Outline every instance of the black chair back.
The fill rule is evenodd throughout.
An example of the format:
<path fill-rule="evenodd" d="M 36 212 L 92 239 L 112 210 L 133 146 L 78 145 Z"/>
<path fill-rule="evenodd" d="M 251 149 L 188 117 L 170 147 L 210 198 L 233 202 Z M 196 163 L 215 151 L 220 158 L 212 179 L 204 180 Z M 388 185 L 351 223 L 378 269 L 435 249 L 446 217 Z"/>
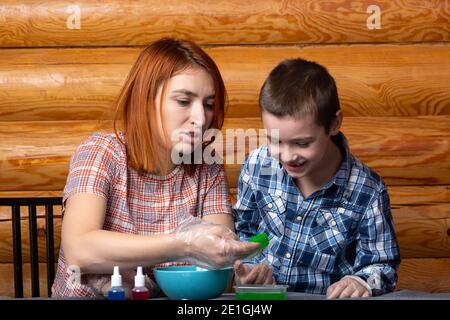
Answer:
<path fill-rule="evenodd" d="M 52 197 L 50 198 L 0 198 L 0 206 L 11 206 L 12 222 L 13 250 L 14 274 L 14 280 L 15 298 L 21 298 L 24 296 L 23 287 L 22 238 L 21 231 L 21 221 L 20 208 L 24 206 L 28 207 L 30 249 L 31 281 L 31 293 L 32 297 L 40 297 L 39 276 L 38 236 L 36 206 L 45 206 L 46 236 L 46 250 L 47 272 L 47 280 L 48 296 L 51 296 L 51 289 L 55 275 L 54 235 L 53 212 L 53 206 L 62 204 L 62 197 Z"/>

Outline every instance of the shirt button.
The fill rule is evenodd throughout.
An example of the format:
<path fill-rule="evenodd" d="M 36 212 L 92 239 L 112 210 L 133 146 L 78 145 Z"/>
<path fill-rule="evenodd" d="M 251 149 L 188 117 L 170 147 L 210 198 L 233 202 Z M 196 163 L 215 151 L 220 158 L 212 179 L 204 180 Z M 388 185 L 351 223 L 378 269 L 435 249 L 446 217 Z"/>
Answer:
<path fill-rule="evenodd" d="M 299 221 L 303 220 L 302 219 L 302 217 L 301 216 L 297 216 L 296 220 L 297 219 Z"/>
<path fill-rule="evenodd" d="M 333 219 L 331 222 L 331 226 L 334 226 L 332 227 L 336 226 L 336 223 Z"/>
<path fill-rule="evenodd" d="M 291 259 L 291 254 L 290 253 L 286 253 L 285 257 L 289 259 L 290 257 Z"/>
<path fill-rule="evenodd" d="M 269 203 L 268 206 L 269 209 L 272 209 L 273 207 L 272 203 Z"/>

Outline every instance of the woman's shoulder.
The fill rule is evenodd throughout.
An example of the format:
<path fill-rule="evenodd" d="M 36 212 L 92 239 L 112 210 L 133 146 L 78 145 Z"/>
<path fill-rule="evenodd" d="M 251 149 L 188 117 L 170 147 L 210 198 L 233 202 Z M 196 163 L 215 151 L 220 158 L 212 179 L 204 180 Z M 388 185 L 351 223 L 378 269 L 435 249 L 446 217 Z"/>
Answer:
<path fill-rule="evenodd" d="M 221 176 L 223 176 L 225 173 L 224 165 L 222 164 L 202 164 L 198 166 L 198 171 L 197 171 L 200 176 L 205 176 L 209 179 L 212 179 Z"/>
<path fill-rule="evenodd" d="M 118 161 L 125 157 L 125 147 L 121 141 L 124 141 L 124 135 L 120 132 L 118 133 L 119 137 L 113 132 L 108 132 L 101 131 L 92 133 L 78 148 L 78 151 L 86 150 L 90 150 L 96 153 L 104 153 L 105 155 L 109 155 Z"/>

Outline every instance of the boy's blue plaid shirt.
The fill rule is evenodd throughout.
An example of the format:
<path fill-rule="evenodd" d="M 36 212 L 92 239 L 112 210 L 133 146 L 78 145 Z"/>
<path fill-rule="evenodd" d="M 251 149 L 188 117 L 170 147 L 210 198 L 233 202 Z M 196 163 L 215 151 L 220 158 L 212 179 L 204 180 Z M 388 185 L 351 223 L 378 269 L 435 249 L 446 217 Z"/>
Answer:
<path fill-rule="evenodd" d="M 250 263 L 260 263 L 267 260 L 272 267 L 277 284 L 289 284 L 289 290 L 325 294 L 328 287 L 346 275 L 355 275 L 361 277 L 372 289 L 372 295 L 377 295 L 394 290 L 397 279 L 396 270 L 400 262 L 400 256 L 390 209 L 389 195 L 381 178 L 350 153 L 347 142 L 343 134 L 339 133 L 335 140 L 345 154 L 343 161 L 338 171 L 324 187 L 304 200 L 293 180 L 286 172 L 278 161 L 270 156 L 267 146 L 263 146 L 251 153 L 243 165 L 239 179 L 237 203 L 233 207 L 236 218 L 236 229 L 242 241 L 248 240 L 252 235 L 262 232 L 269 233 L 270 245 L 261 254 L 250 260 L 244 261 Z"/>

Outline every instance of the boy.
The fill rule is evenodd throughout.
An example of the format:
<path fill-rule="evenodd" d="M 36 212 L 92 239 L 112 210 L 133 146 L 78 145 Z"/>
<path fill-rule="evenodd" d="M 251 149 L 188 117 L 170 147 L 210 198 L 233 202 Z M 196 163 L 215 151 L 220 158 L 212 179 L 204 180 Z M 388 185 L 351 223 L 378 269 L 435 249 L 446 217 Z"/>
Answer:
<path fill-rule="evenodd" d="M 236 230 L 242 240 L 248 240 L 252 235 L 262 232 L 269 233 L 270 246 L 256 257 L 235 264 L 237 276 L 242 283 L 276 283 L 289 285 L 289 290 L 321 294 L 327 294 L 327 298 L 363 297 L 379 295 L 394 290 L 397 279 L 396 272 L 400 259 L 386 186 L 378 175 L 350 153 L 346 139 L 340 131 L 342 117 L 335 81 L 322 65 L 300 59 L 282 61 L 270 74 L 262 86 L 259 100 L 263 125 L 267 132 L 268 144 L 252 152 L 243 165 L 238 184 L 238 200 L 233 208 L 236 218 Z"/>

